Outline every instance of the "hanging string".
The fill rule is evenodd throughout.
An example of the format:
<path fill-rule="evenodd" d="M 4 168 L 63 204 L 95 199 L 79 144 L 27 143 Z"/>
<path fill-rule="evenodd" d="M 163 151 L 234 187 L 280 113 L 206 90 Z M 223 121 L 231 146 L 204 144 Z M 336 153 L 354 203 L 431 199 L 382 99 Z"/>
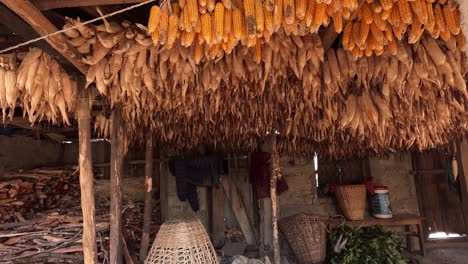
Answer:
<path fill-rule="evenodd" d="M 33 39 L 2 50 L 0 50 L 0 54 L 25 46 L 29 45 L 36 42 L 43 40 L 47 38 L 55 36 L 68 31 L 71 30 L 77 29 L 79 27 L 87 25 L 98 21 L 103 20 L 109 17 L 126 12 L 133 9 L 137 8 L 150 3 L 158 0 L 146 0 L 146 1 L 127 7 L 113 12 L 103 16 L 100 16 L 91 20 L 87 21 L 71 27 L 64 29 Z"/>

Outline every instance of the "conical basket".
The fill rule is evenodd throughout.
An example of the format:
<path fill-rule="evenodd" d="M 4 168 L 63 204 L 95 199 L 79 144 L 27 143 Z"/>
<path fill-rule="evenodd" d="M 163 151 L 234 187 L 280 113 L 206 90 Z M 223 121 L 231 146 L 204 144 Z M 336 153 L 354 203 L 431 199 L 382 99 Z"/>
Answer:
<path fill-rule="evenodd" d="M 301 213 L 296 215 L 291 216 L 284 219 L 279 222 L 279 226 L 300 264 L 314 264 L 323 262 L 326 256 L 326 218 Z"/>
<path fill-rule="evenodd" d="M 164 223 L 161 227 L 157 235 L 153 245 L 144 263 L 147 264 L 218 264 L 216 254 L 208 235 L 200 220 L 191 220 L 189 221 L 177 221 Z"/>

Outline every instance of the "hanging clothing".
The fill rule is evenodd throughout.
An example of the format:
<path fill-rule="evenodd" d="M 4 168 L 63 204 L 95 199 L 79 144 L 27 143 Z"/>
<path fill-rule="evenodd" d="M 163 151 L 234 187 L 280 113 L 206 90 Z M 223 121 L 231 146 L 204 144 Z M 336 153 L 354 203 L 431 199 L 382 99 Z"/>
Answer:
<path fill-rule="evenodd" d="M 255 152 L 251 154 L 250 165 L 250 178 L 251 182 L 256 189 L 258 199 L 265 198 L 270 198 L 270 170 L 269 163 L 271 158 L 271 154 L 266 152 Z M 288 190 L 288 186 L 286 180 L 282 177 L 277 180 L 277 193 L 278 195 Z"/>
<path fill-rule="evenodd" d="M 218 156 L 212 155 L 210 156 L 203 156 L 192 158 L 184 158 L 178 157 L 171 160 L 169 164 L 169 168 L 171 172 L 176 178 L 176 188 L 178 197 L 180 201 L 184 201 L 188 200 L 193 211 L 197 212 L 199 209 L 199 201 L 196 186 L 210 186 L 217 185 L 220 180 L 220 175 L 224 173 L 223 159 Z"/>

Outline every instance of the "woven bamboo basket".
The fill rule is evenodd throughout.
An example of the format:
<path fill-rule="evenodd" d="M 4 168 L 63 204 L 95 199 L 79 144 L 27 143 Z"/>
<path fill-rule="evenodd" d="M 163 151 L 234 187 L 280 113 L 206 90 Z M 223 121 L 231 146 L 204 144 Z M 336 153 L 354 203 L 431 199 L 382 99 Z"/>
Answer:
<path fill-rule="evenodd" d="M 345 186 L 338 186 L 336 192 L 336 198 L 340 207 L 343 212 L 344 216 L 349 220 L 364 220 L 365 215 L 366 203 L 366 189 L 365 185 L 347 185 Z"/>
<path fill-rule="evenodd" d="M 280 229 L 285 236 L 299 263 L 304 264 L 312 264 L 324 262 L 326 255 L 326 218 L 322 217 L 313 216 L 305 214 L 296 214 L 280 221 L 279 224 Z"/>
<path fill-rule="evenodd" d="M 218 264 L 216 253 L 207 233 L 200 220 L 191 220 L 189 221 L 177 221 L 164 223 L 161 227 L 156 237 L 149 254 L 144 263 L 147 264 Z"/>

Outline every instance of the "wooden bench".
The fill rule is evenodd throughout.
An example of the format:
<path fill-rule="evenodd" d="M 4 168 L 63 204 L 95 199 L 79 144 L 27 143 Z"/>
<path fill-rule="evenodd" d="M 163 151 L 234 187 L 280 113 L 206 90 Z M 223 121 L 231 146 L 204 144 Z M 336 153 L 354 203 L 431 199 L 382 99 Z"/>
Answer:
<path fill-rule="evenodd" d="M 387 219 L 382 219 L 372 218 L 366 219 L 362 221 L 346 221 L 345 225 L 356 228 L 359 227 L 366 227 L 378 225 L 388 227 L 399 227 L 401 226 L 405 228 L 405 231 L 401 233 L 401 234 L 406 236 L 407 248 L 408 252 L 413 252 L 412 247 L 411 237 L 415 237 L 418 238 L 420 251 L 418 252 L 421 256 L 425 256 L 424 240 L 425 242 L 422 224 L 424 218 L 419 216 L 408 214 L 401 214 L 399 215 L 394 215 L 393 218 Z M 329 222 L 329 228 L 333 229 L 338 227 L 341 223 L 338 221 Z M 415 226 L 416 231 L 411 231 L 411 226 Z"/>

